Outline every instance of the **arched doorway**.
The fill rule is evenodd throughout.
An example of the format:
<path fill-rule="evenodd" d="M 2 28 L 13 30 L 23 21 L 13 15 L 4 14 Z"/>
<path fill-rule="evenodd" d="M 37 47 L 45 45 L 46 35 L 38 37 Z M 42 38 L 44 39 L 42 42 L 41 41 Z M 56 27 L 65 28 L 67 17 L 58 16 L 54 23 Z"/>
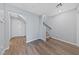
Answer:
<path fill-rule="evenodd" d="M 10 25 L 11 23 L 10 28 L 10 36 L 11 38 L 16 37 L 25 37 L 26 39 L 26 23 L 22 17 L 17 14 L 18 15 L 13 14 L 15 15 L 10 15 Z"/>
<path fill-rule="evenodd" d="M 5 50 L 4 54 L 13 54 L 11 55 L 18 54 L 16 55 L 21 54 L 26 54 L 27 49 L 26 48 L 26 23 L 22 17 L 18 15 L 14 14 L 13 16 L 11 13 L 10 18 L 10 37 L 11 35 L 9 42 L 10 42 L 9 47 L 7 50 Z M 6 51 L 7 51 L 7 52 L 6 53 Z"/>

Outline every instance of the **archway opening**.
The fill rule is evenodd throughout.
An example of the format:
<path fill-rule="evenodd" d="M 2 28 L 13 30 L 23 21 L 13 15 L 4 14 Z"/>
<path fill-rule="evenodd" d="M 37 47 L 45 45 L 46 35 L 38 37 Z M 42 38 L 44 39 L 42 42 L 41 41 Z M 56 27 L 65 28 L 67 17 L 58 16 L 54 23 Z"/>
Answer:
<path fill-rule="evenodd" d="M 14 14 L 12 15 L 10 15 L 10 40 L 12 38 L 14 38 L 21 39 L 19 38 L 24 39 L 26 40 L 26 22 L 20 15 L 16 14 L 17 15 Z"/>
<path fill-rule="evenodd" d="M 26 34 L 26 29 L 25 31 L 26 26 L 24 22 L 22 21 L 20 20 L 22 19 L 16 18 L 11 17 L 12 21 L 11 19 L 11 37 L 20 36 L 25 36 Z"/>
<path fill-rule="evenodd" d="M 7 50 L 5 50 L 4 54 L 11 54 L 9 55 L 13 54 L 11 55 L 18 54 L 16 55 L 21 54 L 26 54 L 27 53 L 26 44 L 26 23 L 22 17 L 18 15 L 15 14 L 11 15 L 10 16 L 10 37 L 9 44 L 10 42 L 9 47 Z"/>

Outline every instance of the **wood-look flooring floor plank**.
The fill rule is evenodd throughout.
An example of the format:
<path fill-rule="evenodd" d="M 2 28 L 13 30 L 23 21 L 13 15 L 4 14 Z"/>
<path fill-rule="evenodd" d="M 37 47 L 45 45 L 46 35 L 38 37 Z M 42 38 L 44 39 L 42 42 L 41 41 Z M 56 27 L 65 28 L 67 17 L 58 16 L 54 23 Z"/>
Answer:
<path fill-rule="evenodd" d="M 47 41 L 44 41 L 40 39 L 33 41 L 29 43 L 27 43 L 26 47 L 27 53 L 26 51 L 26 55 L 79 55 L 79 47 L 76 46 L 71 44 L 60 41 L 56 39 L 50 38 L 48 38 Z M 23 37 L 15 37 L 19 40 L 20 39 L 26 39 Z M 7 56 L 7 52 L 5 52 L 6 54 Z M 14 53 L 13 51 L 12 55 Z M 10 52 L 9 50 L 8 52 Z M 19 46 L 20 46 L 20 45 L 19 44 Z M 22 48 L 21 47 L 21 49 L 22 49 Z M 12 48 L 12 50 L 13 50 L 13 49 Z M 19 49 L 18 48 L 18 50 L 19 50 Z"/>

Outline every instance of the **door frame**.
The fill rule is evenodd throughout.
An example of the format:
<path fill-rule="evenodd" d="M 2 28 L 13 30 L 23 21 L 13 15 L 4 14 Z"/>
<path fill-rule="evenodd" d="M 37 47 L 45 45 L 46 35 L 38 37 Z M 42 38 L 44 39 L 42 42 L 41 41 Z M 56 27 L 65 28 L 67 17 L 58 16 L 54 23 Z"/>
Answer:
<path fill-rule="evenodd" d="M 11 19 L 12 21 L 11 16 L 11 14 L 15 14 L 12 16 L 17 17 L 14 15 L 17 15 L 21 18 L 23 19 L 18 21 L 22 21 L 25 25 L 25 36 L 27 35 L 26 30 L 26 22 L 24 17 L 23 16 L 23 15 L 13 12 L 8 12 L 9 16 L 9 41 L 11 39 L 12 35 L 11 31 L 12 33 L 11 21 L 12 23 Z M 26 37 L 26 38 L 27 38 L 28 37 Z"/>

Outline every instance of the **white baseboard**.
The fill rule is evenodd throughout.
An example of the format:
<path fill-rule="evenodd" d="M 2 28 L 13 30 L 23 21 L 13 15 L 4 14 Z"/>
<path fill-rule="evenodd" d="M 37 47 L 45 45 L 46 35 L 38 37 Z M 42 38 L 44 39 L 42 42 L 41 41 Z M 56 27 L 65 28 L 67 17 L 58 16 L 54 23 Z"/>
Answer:
<path fill-rule="evenodd" d="M 59 38 L 53 37 L 51 38 L 55 38 L 57 40 L 68 43 L 76 46 L 79 47 L 79 44 L 67 41 L 64 40 Z"/>
<path fill-rule="evenodd" d="M 26 42 L 28 43 L 39 39 L 34 38 L 36 39 L 27 40 Z"/>
<path fill-rule="evenodd" d="M 10 48 L 8 47 L 4 49 L 3 50 L 1 53 L 1 55 L 3 55 L 5 51 L 6 50 Z"/>

